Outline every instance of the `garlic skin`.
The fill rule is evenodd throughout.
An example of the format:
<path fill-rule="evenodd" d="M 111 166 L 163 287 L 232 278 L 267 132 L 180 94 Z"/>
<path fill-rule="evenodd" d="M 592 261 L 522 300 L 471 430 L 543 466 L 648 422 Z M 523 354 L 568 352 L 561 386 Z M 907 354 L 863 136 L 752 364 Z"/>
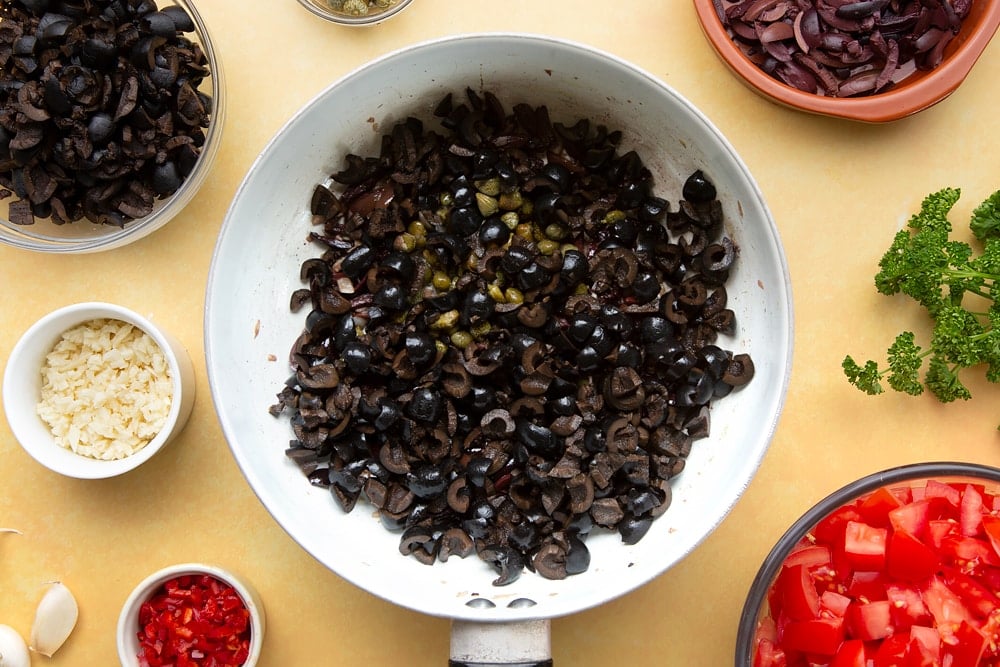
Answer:
<path fill-rule="evenodd" d="M 78 617 L 78 606 L 75 598 L 66 586 L 59 582 L 53 582 L 39 602 L 31 632 L 30 643 L 31 650 L 50 658 L 64 643 L 74 628 Z"/>
<path fill-rule="evenodd" d="M 0 528 L 0 533 L 12 533 L 20 535 L 23 533 L 20 530 L 12 528 Z"/>
<path fill-rule="evenodd" d="M 0 624 L 0 667 L 30 667 L 30 657 L 27 645 L 22 637 L 15 629 L 10 626 Z"/>

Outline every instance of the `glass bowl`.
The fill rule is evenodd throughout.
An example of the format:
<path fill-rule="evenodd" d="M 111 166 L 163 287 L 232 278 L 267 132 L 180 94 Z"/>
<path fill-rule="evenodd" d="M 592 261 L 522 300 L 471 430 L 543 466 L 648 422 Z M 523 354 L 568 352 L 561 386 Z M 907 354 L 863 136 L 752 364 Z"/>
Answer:
<path fill-rule="evenodd" d="M 720 19 L 717 6 L 722 6 L 721 0 L 694 0 L 695 10 L 704 34 L 720 58 L 736 76 L 753 90 L 770 100 L 797 110 L 851 120 L 874 123 L 897 120 L 933 106 L 953 93 L 966 78 L 1000 25 L 1000 2 L 971 2 L 971 8 L 958 33 L 945 48 L 943 60 L 936 68 L 926 71 L 917 70 L 889 89 L 871 96 L 838 98 L 805 92 L 779 81 L 766 73 L 739 48 Z"/>
<path fill-rule="evenodd" d="M 387 6 L 381 6 L 386 4 L 386 0 L 381 0 L 377 2 L 368 1 L 368 12 L 360 16 L 337 8 L 345 3 L 335 0 L 299 0 L 300 4 L 310 12 L 324 19 L 338 24 L 350 26 L 363 26 L 378 23 L 396 15 L 409 5 L 413 0 L 388 0 Z"/>
<path fill-rule="evenodd" d="M 1000 469 L 968 462 L 932 462 L 906 465 L 874 473 L 850 483 L 821 500 L 798 519 L 777 542 L 763 562 L 749 590 L 738 627 L 735 667 L 819 664 L 938 664 L 981 664 L 946 655 L 976 637 L 969 629 L 990 631 L 1000 619 L 1000 601 L 996 594 L 1000 563 Z M 812 662 L 795 661 L 808 655 L 800 649 L 808 643 Z M 920 642 L 925 649 L 910 648 L 910 640 Z M 812 617 L 817 608 L 821 622 L 813 623 Z M 832 648 L 845 655 L 832 656 L 826 653 Z M 987 582 L 984 595 L 977 582 Z"/>
<path fill-rule="evenodd" d="M 166 567 L 151 574 L 134 588 L 123 605 L 117 624 L 117 650 L 122 667 L 136 667 L 140 664 L 137 658 L 140 651 L 139 633 L 141 628 L 139 619 L 141 607 L 169 582 L 176 581 L 181 587 L 196 586 L 207 577 L 232 587 L 248 613 L 249 639 L 244 651 L 247 657 L 240 663 L 241 667 L 254 667 L 260 659 L 265 628 L 265 616 L 263 604 L 256 589 L 244 578 L 230 571 L 214 565 L 198 563 L 185 563 Z M 205 610 L 209 609 L 206 601 Z"/>
<path fill-rule="evenodd" d="M 211 97 L 213 104 L 209 125 L 204 130 L 205 138 L 199 155 L 193 167 L 178 189 L 172 195 L 156 200 L 152 213 L 127 222 L 122 226 L 94 223 L 85 218 L 67 224 L 57 224 L 50 219 L 37 219 L 31 226 L 11 223 L 8 209 L 11 199 L 0 202 L 0 243 L 31 251 L 51 253 L 87 253 L 114 249 L 143 238 L 164 226 L 181 212 L 204 184 L 221 145 L 226 106 L 224 76 L 221 62 L 204 21 L 191 0 L 169 0 L 169 4 L 176 4 L 186 10 L 194 25 L 194 30 L 185 35 L 200 45 L 205 54 L 210 72 L 203 84 L 203 93 Z M 160 8 L 169 6 L 167 0 L 161 0 Z"/>

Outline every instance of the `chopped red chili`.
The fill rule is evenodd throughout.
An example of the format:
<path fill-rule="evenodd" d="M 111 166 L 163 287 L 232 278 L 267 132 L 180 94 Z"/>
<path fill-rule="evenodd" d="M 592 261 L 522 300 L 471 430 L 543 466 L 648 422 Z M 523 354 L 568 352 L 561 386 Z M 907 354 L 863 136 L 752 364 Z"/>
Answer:
<path fill-rule="evenodd" d="M 248 609 L 236 591 L 229 585 L 209 575 L 184 575 L 169 580 L 146 602 L 140 607 L 138 639 L 140 643 L 139 667 L 236 667 L 244 664 L 248 657 L 251 632 Z"/>

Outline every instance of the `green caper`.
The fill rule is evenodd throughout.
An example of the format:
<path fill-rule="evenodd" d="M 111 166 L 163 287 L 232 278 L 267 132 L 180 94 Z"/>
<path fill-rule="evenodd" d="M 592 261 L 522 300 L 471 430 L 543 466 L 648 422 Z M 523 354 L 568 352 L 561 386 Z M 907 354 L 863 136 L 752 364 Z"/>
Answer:
<path fill-rule="evenodd" d="M 537 246 L 540 253 L 546 255 L 550 255 L 559 250 L 559 243 L 556 241 L 545 239 L 538 242 Z"/>
<path fill-rule="evenodd" d="M 435 321 L 430 324 L 430 328 L 439 331 L 451 329 L 458 323 L 460 316 L 459 310 L 451 310 L 441 314 Z"/>
<path fill-rule="evenodd" d="M 508 303 L 520 304 L 524 302 L 524 296 L 522 292 L 518 289 L 514 288 L 507 288 L 504 292 L 504 297 Z"/>
<path fill-rule="evenodd" d="M 450 207 L 454 205 L 454 195 L 449 191 L 445 191 L 447 192 L 442 192 L 439 196 L 439 203 L 444 207 Z"/>
<path fill-rule="evenodd" d="M 451 342 L 457 349 L 466 349 L 473 341 L 473 335 L 467 331 L 460 330 L 452 333 L 450 337 Z"/>
<path fill-rule="evenodd" d="M 426 225 L 420 220 L 414 220 L 409 224 L 407 228 L 407 232 L 415 236 L 426 236 L 427 232 Z"/>
<path fill-rule="evenodd" d="M 513 211 L 509 211 L 501 215 L 501 220 L 511 231 L 515 230 L 520 222 L 520 218 L 517 212 Z"/>
<path fill-rule="evenodd" d="M 529 223 L 525 222 L 520 222 L 514 229 L 514 233 L 527 241 L 535 241 L 535 233 Z"/>
<path fill-rule="evenodd" d="M 491 332 L 492 326 L 489 321 L 483 321 L 475 324 L 470 327 L 470 333 L 474 339 L 481 339 Z"/>
<path fill-rule="evenodd" d="M 495 177 L 487 179 L 474 181 L 474 184 L 479 193 L 487 195 L 491 197 L 495 197 L 501 193 L 501 184 L 499 178 Z"/>
<path fill-rule="evenodd" d="M 477 206 L 480 213 L 484 218 L 489 217 L 498 212 L 499 208 L 498 202 L 496 198 L 481 192 L 476 192 L 476 198 Z"/>
<path fill-rule="evenodd" d="M 395 250 L 409 253 L 414 251 L 417 248 L 416 237 L 408 233 L 402 233 L 393 240 L 393 246 Z"/>
<path fill-rule="evenodd" d="M 547 225 L 544 231 L 546 238 L 556 241 L 560 241 L 566 238 L 567 234 L 567 230 L 561 225 L 554 223 Z"/>
<path fill-rule="evenodd" d="M 607 212 L 602 221 L 606 224 L 612 224 L 622 222 L 626 219 L 626 215 L 624 211 L 618 209 L 614 209 Z"/>
<path fill-rule="evenodd" d="M 499 303 L 503 303 L 506 301 L 504 293 L 500 286 L 495 284 L 491 284 L 488 288 L 488 292 L 490 296 L 495 302 Z"/>
<path fill-rule="evenodd" d="M 500 209 L 507 211 L 515 211 L 523 206 L 523 197 L 519 191 L 500 193 L 498 201 Z"/>
<path fill-rule="evenodd" d="M 434 271 L 432 279 L 432 284 L 438 291 L 446 291 L 452 287 L 452 281 L 448 274 L 442 271 Z"/>

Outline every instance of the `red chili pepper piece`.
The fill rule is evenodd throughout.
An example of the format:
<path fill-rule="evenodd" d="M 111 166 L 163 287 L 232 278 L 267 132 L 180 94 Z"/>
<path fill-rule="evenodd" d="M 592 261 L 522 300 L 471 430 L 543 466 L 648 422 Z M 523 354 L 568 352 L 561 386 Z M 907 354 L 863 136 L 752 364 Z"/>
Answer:
<path fill-rule="evenodd" d="M 167 581 L 151 598 L 140 607 L 138 639 L 140 643 L 139 660 L 140 667 L 163 667 L 169 665 L 180 667 L 237 667 L 245 663 L 249 655 L 250 633 L 249 612 L 241 598 L 231 586 L 208 575 L 184 575 Z"/>

